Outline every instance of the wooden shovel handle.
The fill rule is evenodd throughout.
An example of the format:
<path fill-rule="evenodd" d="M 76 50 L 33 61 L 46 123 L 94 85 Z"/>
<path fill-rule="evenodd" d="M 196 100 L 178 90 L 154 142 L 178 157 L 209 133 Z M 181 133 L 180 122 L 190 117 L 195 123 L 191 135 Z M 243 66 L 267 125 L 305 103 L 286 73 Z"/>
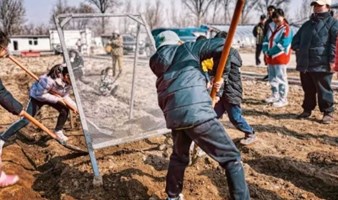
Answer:
<path fill-rule="evenodd" d="M 22 69 L 28 74 L 36 80 L 38 80 L 38 77 L 25 67 L 19 62 L 14 58 L 12 56 L 8 55 L 6 56 L 18 66 Z"/>
<path fill-rule="evenodd" d="M 40 79 L 37 76 L 24 66 L 18 61 L 13 57 L 9 55 L 6 56 L 18 66 L 22 69 L 34 79 L 37 81 Z M 77 109 L 73 107 L 73 106 L 63 99 L 61 102 L 62 103 L 70 109 L 75 113 L 78 113 Z M 61 98 L 63 98 L 54 92 L 51 92 L 52 94 L 57 96 Z"/>
<path fill-rule="evenodd" d="M 58 138 L 55 133 L 54 133 L 41 123 L 33 117 L 30 115 L 25 111 L 21 111 L 21 113 L 19 115 L 25 118 L 38 127 L 51 136 L 52 138 L 57 139 L 58 139 Z"/>
<path fill-rule="evenodd" d="M 214 81 L 214 82 L 218 82 L 221 80 L 224 70 L 227 58 L 228 58 L 233 39 L 236 31 L 237 26 L 240 20 L 241 14 L 244 6 L 245 0 L 238 0 L 236 6 L 233 16 L 226 39 L 218 66 Z M 213 101 L 213 106 L 215 106 L 216 88 L 213 86 L 211 93 L 211 97 Z"/>

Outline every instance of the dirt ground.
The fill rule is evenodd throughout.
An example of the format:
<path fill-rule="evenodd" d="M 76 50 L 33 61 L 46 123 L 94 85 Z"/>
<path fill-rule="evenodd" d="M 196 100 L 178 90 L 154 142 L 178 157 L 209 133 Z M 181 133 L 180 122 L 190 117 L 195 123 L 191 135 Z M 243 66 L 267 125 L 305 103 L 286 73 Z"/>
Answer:
<path fill-rule="evenodd" d="M 249 146 L 241 146 L 238 141 L 244 135 L 234 128 L 225 115 L 221 121 L 241 152 L 245 168 L 246 179 L 248 183 L 252 199 L 268 200 L 289 199 L 307 199 L 311 200 L 324 199 L 338 200 L 338 117 L 336 113 L 334 123 L 327 125 L 320 124 L 322 115 L 317 108 L 309 120 L 298 120 L 295 116 L 302 111 L 301 106 L 303 93 L 299 85 L 290 85 L 289 104 L 286 108 L 274 108 L 263 101 L 269 94 L 269 87 L 264 81 L 243 79 L 244 91 L 244 101 L 242 105 L 244 116 L 256 131 L 258 138 L 257 142 Z M 94 151 L 104 182 L 103 187 L 95 188 L 92 183 L 93 177 L 89 156 L 73 152 L 64 148 L 34 126 L 30 125 L 19 132 L 8 144 L 4 149 L 3 156 L 3 168 L 8 173 L 18 173 L 21 179 L 17 185 L 0 189 L 0 199 L 37 199 L 70 200 L 75 199 L 94 200 L 113 199 L 147 200 L 165 199 L 165 178 L 170 150 L 163 150 L 163 143 L 167 137 L 161 136 Z M 207 157 L 201 157 L 195 165 L 188 167 L 185 176 L 184 189 L 183 193 L 187 200 L 215 200 L 228 199 L 227 185 L 224 172 L 214 161 Z M 0 76 L 4 84 L 20 102 L 27 103 L 28 89 L 32 80 L 6 58 L 0 61 Z M 61 58 L 57 56 L 36 58 L 19 58 L 22 63 L 29 66 L 31 70 L 38 74 L 45 72 L 47 67 L 57 63 Z M 85 147 L 79 119 L 73 116 L 75 127 L 71 128 L 70 123 L 66 123 L 66 133 L 70 139 L 70 143 Z M 52 108 L 45 107 L 40 113 L 37 118 L 50 128 L 54 127 L 57 114 Z M 0 127 L 2 131 L 18 118 L 8 113 L 0 107 L 1 118 Z M 243 69 L 265 73 L 264 68 L 247 67 Z M 336 91 L 335 100 L 338 103 L 338 95 Z M 127 101 L 121 97 L 120 101 Z"/>

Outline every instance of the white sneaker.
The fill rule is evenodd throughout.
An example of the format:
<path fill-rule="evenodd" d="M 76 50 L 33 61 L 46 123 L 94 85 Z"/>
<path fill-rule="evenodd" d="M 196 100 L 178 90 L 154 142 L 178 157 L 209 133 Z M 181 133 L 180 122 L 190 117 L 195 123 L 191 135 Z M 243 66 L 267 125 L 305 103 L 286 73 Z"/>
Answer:
<path fill-rule="evenodd" d="M 273 106 L 276 107 L 283 107 L 288 105 L 288 101 L 284 99 L 282 99 L 278 100 L 278 101 L 273 103 Z"/>
<path fill-rule="evenodd" d="M 280 100 L 279 99 L 277 96 L 271 96 L 266 99 L 265 100 L 266 103 L 274 103 Z"/>
<path fill-rule="evenodd" d="M 2 154 L 2 150 L 5 143 L 5 141 L 0 139 L 0 157 Z"/>
<path fill-rule="evenodd" d="M 167 199 L 165 200 L 184 200 L 184 197 L 182 193 L 180 193 L 178 197 L 173 198 L 167 197 Z"/>
<path fill-rule="evenodd" d="M 64 135 L 62 130 L 58 130 L 60 131 L 56 131 L 55 134 L 58 136 L 59 140 L 59 141 L 64 142 L 66 142 L 68 139 L 68 137 Z"/>

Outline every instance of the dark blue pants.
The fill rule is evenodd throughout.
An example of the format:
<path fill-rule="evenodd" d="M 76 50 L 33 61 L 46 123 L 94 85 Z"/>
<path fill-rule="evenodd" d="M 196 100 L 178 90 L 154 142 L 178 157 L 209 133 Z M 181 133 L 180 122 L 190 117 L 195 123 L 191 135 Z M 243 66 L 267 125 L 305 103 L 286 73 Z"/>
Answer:
<path fill-rule="evenodd" d="M 332 73 L 314 72 L 307 72 L 305 73 L 301 72 L 300 74 L 301 82 L 304 93 L 304 98 L 302 106 L 304 110 L 308 111 L 312 111 L 316 107 L 317 101 L 318 99 L 318 104 L 320 111 L 326 113 L 330 113 L 334 111 L 334 98 L 333 91 L 331 85 L 333 75 Z"/>
<path fill-rule="evenodd" d="M 227 112 L 230 122 L 239 130 L 245 133 L 246 134 L 253 134 L 254 132 L 253 128 L 250 126 L 242 115 L 242 111 L 240 105 L 234 104 L 229 103 L 225 101 L 223 97 L 222 97 L 219 102 L 215 105 L 215 108 L 214 108 L 217 115 L 217 118 L 221 118 L 225 111 Z"/>
<path fill-rule="evenodd" d="M 255 55 L 256 65 L 260 65 L 261 63 L 260 57 L 262 50 L 263 45 L 261 44 L 256 44 L 256 48 Z"/>
<path fill-rule="evenodd" d="M 211 120 L 203 123 L 192 128 L 181 130 L 173 130 L 172 133 L 173 145 L 173 152 L 170 158 L 169 168 L 166 180 L 166 191 L 169 197 L 177 197 L 182 192 L 184 172 L 189 163 L 189 151 L 192 140 L 205 152 L 212 158 L 218 162 L 226 171 L 227 180 L 231 198 L 234 199 L 243 200 L 250 199 L 249 191 L 245 180 L 243 167 L 240 159 L 240 153 L 226 132 L 222 124 L 216 119 Z"/>
<path fill-rule="evenodd" d="M 38 111 L 42 106 L 47 104 L 48 105 L 54 108 L 59 111 L 59 114 L 55 130 L 56 131 L 62 130 L 64 125 L 67 120 L 69 112 L 69 109 L 63 105 L 59 103 L 55 103 L 55 104 L 47 102 L 40 102 L 33 98 L 31 98 L 28 104 L 26 111 L 29 114 L 34 117 Z M 12 124 L 5 132 L 0 135 L 0 139 L 6 141 L 18 131 L 29 124 L 28 120 L 24 118 L 19 118 L 21 119 L 17 121 Z"/>

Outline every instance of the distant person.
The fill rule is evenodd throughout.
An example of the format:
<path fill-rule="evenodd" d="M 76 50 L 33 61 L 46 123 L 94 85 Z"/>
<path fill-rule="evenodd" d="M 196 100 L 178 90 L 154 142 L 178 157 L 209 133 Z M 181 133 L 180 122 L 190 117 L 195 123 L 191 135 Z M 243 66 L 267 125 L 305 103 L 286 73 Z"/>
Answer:
<path fill-rule="evenodd" d="M 113 84 L 114 82 L 113 71 L 111 67 L 109 67 L 103 70 L 102 69 L 100 78 L 101 78 L 99 89 L 100 93 L 105 96 L 110 95 L 114 88 L 115 88 Z"/>
<path fill-rule="evenodd" d="M 263 36 L 265 38 L 268 32 L 272 30 L 270 26 L 271 23 L 273 22 L 272 17 L 273 12 L 276 10 L 276 7 L 272 5 L 269 5 L 267 8 L 268 19 L 265 22 Z M 265 81 L 268 81 L 268 75 L 267 75 L 261 80 Z M 266 58 L 264 55 L 264 59 L 265 65 L 267 65 Z"/>
<path fill-rule="evenodd" d="M 264 39 L 263 51 L 265 55 L 268 66 L 268 77 L 271 89 L 271 96 L 264 100 L 268 103 L 272 103 L 273 107 L 283 107 L 289 104 L 287 98 L 289 88 L 288 84 L 287 73 L 287 66 L 290 60 L 291 54 L 291 44 L 293 36 L 293 33 L 285 17 L 284 11 L 281 9 L 276 9 L 272 16 L 273 22 L 269 24 L 269 29 L 265 38 Z"/>
<path fill-rule="evenodd" d="M 170 158 L 166 180 L 166 192 L 168 196 L 167 200 L 180 200 L 183 187 L 184 172 L 189 163 L 189 151 L 192 140 L 196 144 L 215 160 L 225 169 L 231 199 L 242 200 L 246 200 L 250 199 L 248 187 L 245 180 L 243 167 L 240 156 L 240 153 L 220 122 L 216 119 L 216 115 L 213 108 L 210 96 L 207 90 L 207 79 L 201 69 L 201 61 L 214 56 L 220 55 L 224 45 L 224 39 L 218 38 L 186 43 L 182 44 L 177 34 L 172 31 L 164 31 L 156 36 L 156 43 L 157 51 L 150 59 L 150 68 L 157 77 L 156 85 L 158 96 L 158 103 L 164 114 L 166 122 L 167 128 L 172 129 L 173 151 Z"/>
<path fill-rule="evenodd" d="M 79 53 L 80 52 L 81 54 L 82 50 L 82 43 L 80 38 L 79 38 L 76 43 L 76 45 Z"/>
<path fill-rule="evenodd" d="M 123 41 L 122 37 L 118 32 L 114 32 L 112 35 L 111 45 L 112 47 L 111 54 L 112 52 L 113 66 L 113 76 L 117 75 L 116 74 L 116 66 L 118 62 L 119 71 L 119 73 L 120 75 L 122 71 L 123 59 Z"/>
<path fill-rule="evenodd" d="M 87 80 L 85 80 L 84 75 L 83 69 L 84 67 L 84 61 L 82 57 L 79 52 L 74 49 L 71 49 L 67 52 L 69 52 L 70 61 L 73 71 L 74 75 L 76 80 L 79 80 L 85 84 L 87 84 L 90 82 Z"/>
<path fill-rule="evenodd" d="M 256 39 L 256 49 L 255 54 L 256 66 L 260 66 L 261 62 L 260 57 L 262 51 L 262 47 L 264 36 L 264 29 L 266 18 L 266 14 L 265 16 L 264 14 L 260 16 L 260 22 L 255 26 L 253 30 L 253 34 Z"/>
<path fill-rule="evenodd" d="M 310 117 L 318 101 L 319 109 L 323 113 L 322 124 L 329 124 L 333 121 L 334 103 L 334 97 L 331 84 L 333 76 L 333 70 L 335 61 L 336 45 L 336 41 L 338 30 L 338 21 L 332 16 L 330 7 L 331 5 L 331 0 L 316 0 L 310 4 L 313 8 L 314 13 L 311 15 L 310 19 L 303 24 L 295 36 L 292 43 L 292 49 L 296 51 L 296 57 L 297 65 L 296 69 L 300 72 L 300 77 L 302 86 L 304 93 L 304 98 L 302 106 L 303 112 L 297 117 L 300 119 Z"/>

